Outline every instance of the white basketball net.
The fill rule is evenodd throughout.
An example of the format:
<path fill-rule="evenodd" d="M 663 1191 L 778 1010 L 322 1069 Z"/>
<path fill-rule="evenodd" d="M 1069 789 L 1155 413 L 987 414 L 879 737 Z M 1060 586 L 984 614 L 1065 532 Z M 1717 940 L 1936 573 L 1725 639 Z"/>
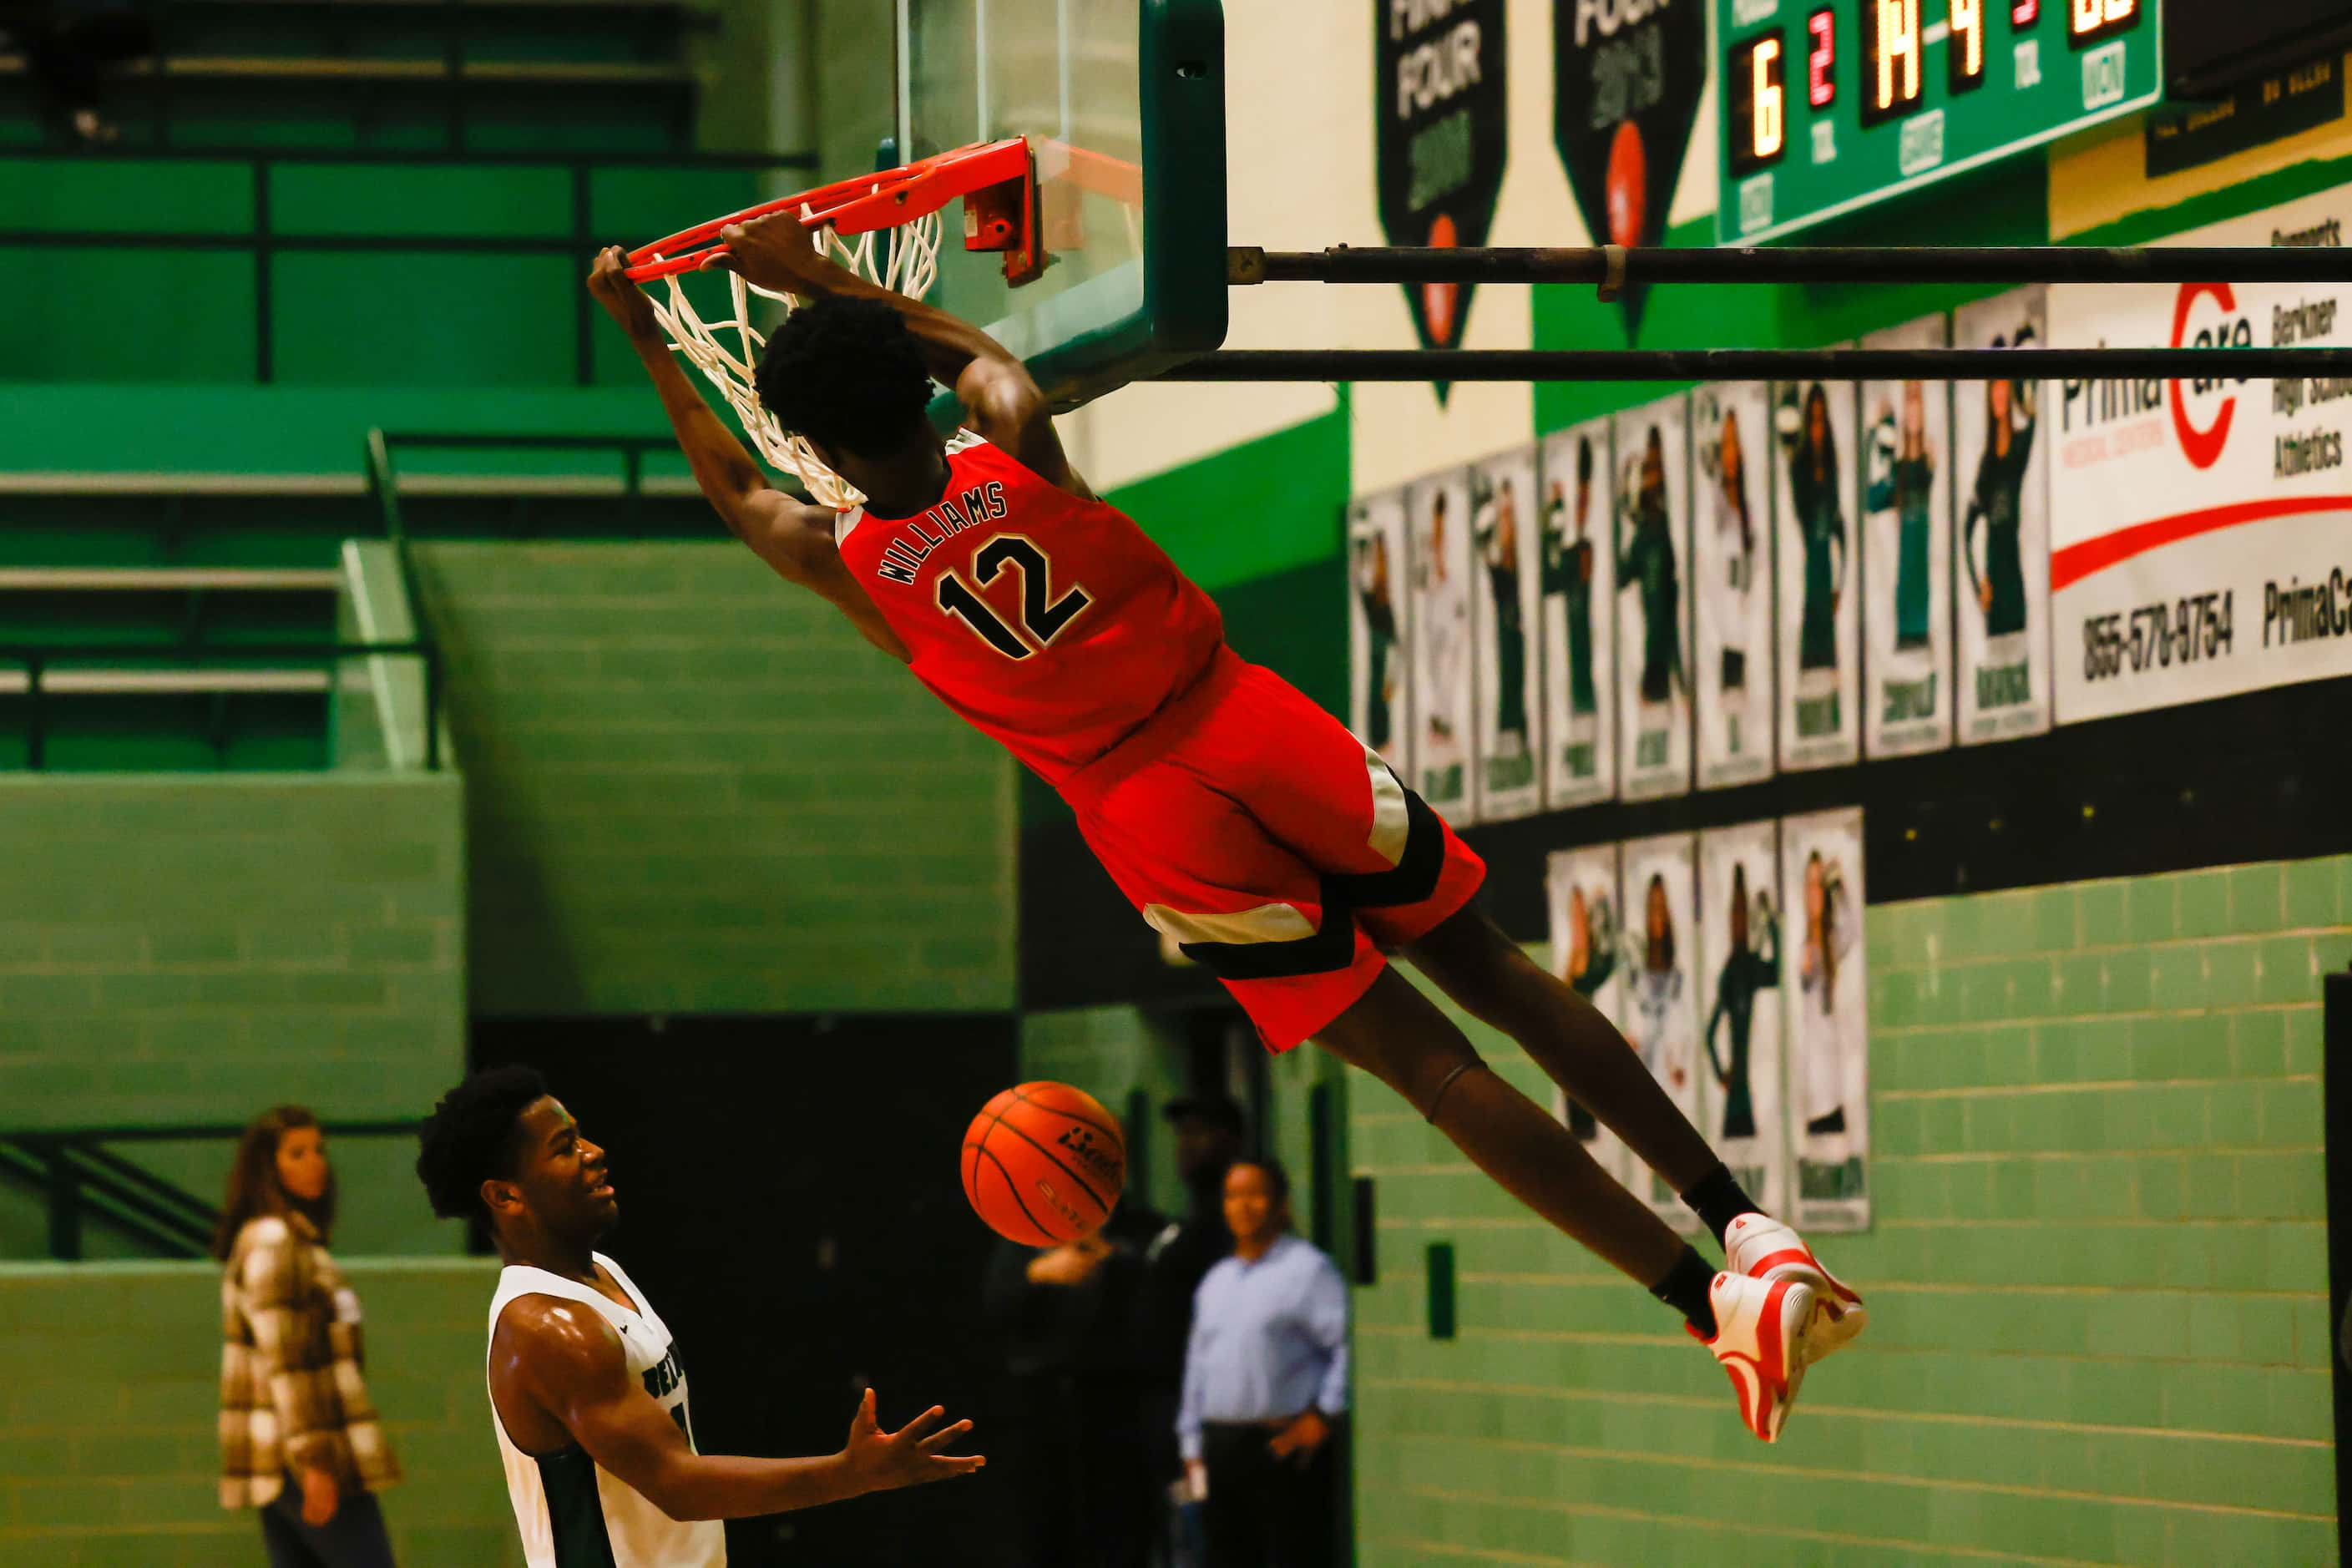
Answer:
<path fill-rule="evenodd" d="M 823 462 L 802 437 L 783 431 L 759 400 L 753 382 L 759 357 L 768 339 L 751 323 L 752 295 L 780 302 L 788 312 L 800 302 L 793 297 L 753 285 L 729 270 L 730 316 L 706 323 L 688 299 L 678 274 L 667 277 L 665 295 L 650 297 L 656 319 L 672 344 L 721 393 L 762 457 L 776 467 L 798 477 L 817 504 L 839 510 L 860 504 L 865 497 Z M 941 213 L 934 211 L 893 227 L 844 237 L 828 224 L 812 235 L 820 252 L 879 286 L 919 300 L 935 282 L 942 228 Z"/>

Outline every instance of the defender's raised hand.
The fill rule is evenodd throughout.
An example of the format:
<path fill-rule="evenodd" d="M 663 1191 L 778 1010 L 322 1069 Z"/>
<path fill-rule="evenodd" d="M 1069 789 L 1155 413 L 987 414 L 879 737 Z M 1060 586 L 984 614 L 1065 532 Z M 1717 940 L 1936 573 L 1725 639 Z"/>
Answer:
<path fill-rule="evenodd" d="M 934 1405 L 895 1433 L 885 1433 L 877 1426 L 875 1393 L 870 1386 L 865 1391 L 843 1452 L 849 1467 L 866 1490 L 885 1490 L 945 1479 L 970 1473 L 985 1466 L 983 1456 L 951 1456 L 940 1452 L 970 1432 L 973 1424 L 966 1419 L 942 1426 L 944 1408 Z"/>
<path fill-rule="evenodd" d="M 620 247 L 610 247 L 598 254 L 587 281 L 587 288 L 607 312 L 635 340 L 654 339 L 662 335 L 649 299 L 636 282 L 626 276 L 627 257 Z"/>

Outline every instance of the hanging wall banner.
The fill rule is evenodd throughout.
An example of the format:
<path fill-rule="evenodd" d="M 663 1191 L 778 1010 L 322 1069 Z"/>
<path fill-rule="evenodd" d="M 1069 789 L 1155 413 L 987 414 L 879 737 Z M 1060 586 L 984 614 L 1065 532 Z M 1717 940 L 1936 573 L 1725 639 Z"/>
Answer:
<path fill-rule="evenodd" d="M 1934 380 L 1862 383 L 1863 619 L 1865 642 L 1864 721 L 1865 752 L 1875 758 L 1948 747 L 1953 737 L 1950 574 L 1952 492 L 1949 384 Z M 1941 313 L 1864 338 L 1867 349 L 1941 348 L 1948 342 L 1948 321 Z"/>
<path fill-rule="evenodd" d="M 1868 1053 L 1862 812 L 1845 809 L 1788 818 L 1780 824 L 1781 880 L 1791 902 L 1782 968 L 1789 1028 L 1787 1040 L 1795 1173 L 1794 1222 L 1801 1229 L 1857 1230 L 1869 1226 L 1868 1152 Z"/>
<path fill-rule="evenodd" d="M 1375 0 L 1372 10 L 1378 43 L 1375 77 L 1376 183 L 1381 228 L 1391 245 L 1418 247 L 1484 247 L 1494 217 L 1507 154 L 1506 9 L 1505 0 Z M 1416 330 L 1424 348 L 1459 347 L 1474 285 L 1431 283 L 1404 286 Z"/>
<path fill-rule="evenodd" d="M 1409 742 L 1412 736 L 1408 575 L 1404 493 L 1398 490 L 1351 504 L 1348 517 L 1352 585 L 1349 597 L 1350 650 L 1350 729 L 1385 760 L 1401 780 L 1412 780 Z"/>
<path fill-rule="evenodd" d="M 1707 75 L 1707 13 L 1697 4 L 1653 3 L 1649 0 L 1553 0 L 1554 142 L 1591 241 L 1630 247 L 1660 245 Z M 1629 342 L 1637 331 L 1644 290 L 1637 284 L 1623 290 L 1622 300 Z"/>
<path fill-rule="evenodd" d="M 1540 447 L 1543 498 L 1542 634 L 1544 674 L 1547 806 L 1557 809 L 1610 798 L 1616 793 L 1616 730 L 1614 551 L 1610 536 L 1613 509 L 1609 423 L 1597 421 L 1553 434 Z"/>
<path fill-rule="evenodd" d="M 1687 833 L 1628 841 L 1622 847 L 1620 908 L 1627 912 L 1623 955 L 1626 1016 L 1620 1025 L 1649 1071 L 1695 1126 L 1706 1127 L 1706 1097 L 1699 1065 L 1695 841 Z M 1677 1230 L 1696 1231 L 1699 1224 L 1668 1181 L 1645 1168 L 1633 1170 L 1632 1190 Z"/>
<path fill-rule="evenodd" d="M 1404 493 L 1411 542 L 1413 593 L 1411 611 L 1412 684 L 1409 703 L 1416 731 L 1410 748 L 1417 790 L 1428 805 L 1459 825 L 1474 818 L 1471 782 L 1475 659 L 1472 644 L 1471 603 L 1472 552 L 1466 471 L 1454 470 L 1408 486 Z"/>
<path fill-rule="evenodd" d="M 1699 994 L 1701 1062 L 1709 1078 L 1710 1119 L 1702 1130 L 1745 1192 L 1769 1214 L 1787 1213 L 1786 1109 L 1781 1091 L 1783 1003 L 1780 990 L 1786 925 L 1779 888 L 1780 868 L 1778 824 L 1767 821 L 1699 835 Z"/>
<path fill-rule="evenodd" d="M 2043 732 L 2051 724 L 2050 486 L 2047 447 L 2039 422 L 2048 385 L 2039 380 L 1954 384 L 1952 394 L 1957 469 L 1955 554 L 1958 739 L 1963 745 Z M 2018 346 L 2046 343 L 2045 290 L 2037 285 L 1963 307 L 1954 314 L 1954 339 L 1958 347 Z M 2094 503 L 2094 516 L 2110 515 L 2111 498 Z M 2153 335 L 2134 342 L 2161 342 Z"/>
<path fill-rule="evenodd" d="M 2306 377 L 2269 381 L 2052 383 L 2055 415 L 2052 574 L 2059 717 L 2068 722 L 2352 673 L 2352 475 L 2346 469 L 2352 380 Z M 2068 346 L 2106 343 L 2258 346 L 2344 345 L 2352 319 L 2352 284 L 2053 287 L 2050 292 L 2053 335 Z M 2168 240 L 2168 244 L 2340 246 L 2352 221 L 2352 187 L 2344 187 Z"/>
<path fill-rule="evenodd" d="M 1542 803 L 1541 668 L 1538 638 L 1542 552 L 1537 509 L 1537 450 L 1530 447 L 1479 463 L 1469 471 L 1474 564 L 1472 575 L 1478 689 L 1476 816 L 1484 822 L 1524 816 L 1539 810 Z"/>
<path fill-rule="evenodd" d="M 1625 1027 L 1622 925 L 1619 913 L 1619 848 L 1614 845 L 1556 851 L 1548 857 L 1546 884 L 1549 906 L 1552 971 L 1622 1030 Z M 1623 1144 L 1586 1110 L 1555 1089 L 1552 1108 L 1607 1173 L 1623 1182 L 1630 1157 Z"/>
<path fill-rule="evenodd" d="M 1769 524 L 1769 397 L 1764 383 L 1702 386 L 1692 394 L 1695 488 L 1693 558 L 1695 584 L 1697 781 L 1700 788 L 1724 787 L 1759 780 L 1772 772 L 1775 703 L 1773 543 Z"/>
<path fill-rule="evenodd" d="M 1637 799 L 1687 793 L 1692 780 L 1692 689 L 1688 569 L 1691 534 L 1686 396 L 1677 395 L 1614 416 L 1619 729 L 1622 797 Z"/>
<path fill-rule="evenodd" d="M 1774 503 L 1778 545 L 1779 664 L 1779 762 L 1783 772 L 1844 764 L 1859 757 L 1860 627 L 1858 595 L 1853 387 L 1850 383 L 1777 383 L 1773 388 L 1775 440 Z"/>

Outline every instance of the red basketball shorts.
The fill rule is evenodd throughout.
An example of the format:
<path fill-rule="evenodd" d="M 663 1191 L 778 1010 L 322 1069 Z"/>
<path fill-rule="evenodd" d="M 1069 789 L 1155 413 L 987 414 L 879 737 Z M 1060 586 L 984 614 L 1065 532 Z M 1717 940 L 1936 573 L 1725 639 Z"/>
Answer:
<path fill-rule="evenodd" d="M 1145 920 L 1219 977 L 1250 1016 L 1271 1049 L 1284 1051 L 1312 1037 L 1363 995 L 1385 963 L 1382 952 L 1415 940 L 1467 903 L 1486 876 L 1484 861 L 1350 731 L 1286 681 L 1226 649 L 1202 679 L 1126 741 L 1061 784 L 1088 846 Z"/>

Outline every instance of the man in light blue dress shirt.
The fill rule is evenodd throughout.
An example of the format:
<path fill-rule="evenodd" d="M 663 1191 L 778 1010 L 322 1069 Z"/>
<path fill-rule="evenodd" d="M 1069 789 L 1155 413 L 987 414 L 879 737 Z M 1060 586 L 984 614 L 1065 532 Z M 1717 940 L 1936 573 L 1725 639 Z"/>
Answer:
<path fill-rule="evenodd" d="M 1227 1173 L 1223 1206 L 1235 1249 L 1204 1276 L 1196 1296 L 1177 1426 L 1180 1447 L 1196 1495 L 1204 1490 L 1208 1568 L 1328 1568 L 1333 1547 L 1333 1431 L 1347 1407 L 1349 1295 L 1330 1258 L 1289 1232 L 1288 1179 L 1277 1162 L 1259 1158 L 1235 1163 Z"/>

